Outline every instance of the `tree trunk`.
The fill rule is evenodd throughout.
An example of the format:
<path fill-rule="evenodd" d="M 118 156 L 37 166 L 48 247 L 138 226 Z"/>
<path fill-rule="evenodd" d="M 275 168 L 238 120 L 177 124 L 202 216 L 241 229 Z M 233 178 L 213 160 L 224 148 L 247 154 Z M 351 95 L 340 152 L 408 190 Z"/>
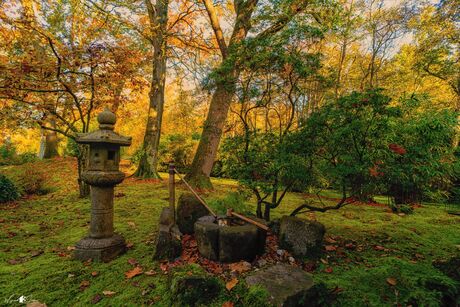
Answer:
<path fill-rule="evenodd" d="M 77 158 L 78 181 L 79 189 L 79 196 L 82 198 L 89 196 L 90 190 L 90 188 L 88 184 L 83 181 L 82 181 L 81 177 L 82 173 L 86 170 L 87 161 L 89 153 L 89 150 L 88 145 L 78 145 L 79 152 Z"/>
<path fill-rule="evenodd" d="M 161 178 L 157 172 L 158 160 L 158 153 L 164 105 L 164 97 L 166 70 L 166 32 L 168 8 L 168 0 L 158 0 L 154 7 L 149 0 L 145 0 L 149 15 L 152 32 L 151 40 L 154 52 L 152 67 L 152 76 L 151 89 L 149 95 L 149 108 L 143 146 L 143 152 L 135 176 L 146 178 Z"/>
<path fill-rule="evenodd" d="M 219 83 L 212 97 L 211 103 L 203 129 L 200 141 L 191 166 L 190 172 L 187 174 L 186 179 L 190 184 L 200 188 L 212 188 L 210 180 L 210 176 L 213 165 L 215 159 L 222 134 L 222 130 L 226 120 L 235 89 L 235 81 L 238 74 L 236 69 L 233 67 L 233 71 L 228 73 L 235 77 L 232 81 Z"/>
<path fill-rule="evenodd" d="M 38 154 L 39 159 L 47 159 L 59 156 L 58 151 L 58 140 L 57 133 L 54 131 L 47 130 L 45 129 L 41 129 L 41 135 L 39 155 Z M 56 128 L 56 123 L 54 120 L 50 120 L 48 125 L 52 128 Z"/>

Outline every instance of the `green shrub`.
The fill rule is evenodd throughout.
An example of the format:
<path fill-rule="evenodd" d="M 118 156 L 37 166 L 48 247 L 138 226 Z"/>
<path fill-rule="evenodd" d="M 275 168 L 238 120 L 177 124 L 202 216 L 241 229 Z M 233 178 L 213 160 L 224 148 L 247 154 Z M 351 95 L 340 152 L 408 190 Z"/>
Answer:
<path fill-rule="evenodd" d="M 223 198 L 215 199 L 211 199 L 208 201 L 211 207 L 215 209 L 218 214 L 226 214 L 227 210 L 231 208 L 236 212 L 245 212 L 246 207 L 244 202 L 247 200 L 247 196 L 240 192 L 228 192 Z"/>
<path fill-rule="evenodd" d="M 12 181 L 4 175 L 0 174 L 0 203 L 4 203 L 6 202 L 15 200 L 19 198 L 20 194 L 18 190 Z"/>

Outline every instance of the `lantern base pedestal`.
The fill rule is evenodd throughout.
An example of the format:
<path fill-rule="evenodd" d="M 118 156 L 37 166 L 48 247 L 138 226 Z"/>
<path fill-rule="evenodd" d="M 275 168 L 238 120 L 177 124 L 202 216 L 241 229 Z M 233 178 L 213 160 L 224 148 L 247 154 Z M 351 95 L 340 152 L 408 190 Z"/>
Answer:
<path fill-rule="evenodd" d="M 120 255 L 126 252 L 126 244 L 124 239 L 120 234 L 115 234 L 111 237 L 105 238 L 96 238 L 86 237 L 81 240 L 76 244 L 76 248 L 74 254 L 74 259 L 85 261 L 91 259 L 94 261 L 103 262 L 108 262 L 114 259 Z"/>

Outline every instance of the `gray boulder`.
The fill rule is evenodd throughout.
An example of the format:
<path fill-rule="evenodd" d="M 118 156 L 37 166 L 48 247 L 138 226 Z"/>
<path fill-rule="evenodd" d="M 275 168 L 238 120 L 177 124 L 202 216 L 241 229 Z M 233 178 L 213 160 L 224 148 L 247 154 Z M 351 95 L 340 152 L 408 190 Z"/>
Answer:
<path fill-rule="evenodd" d="M 180 231 L 184 234 L 194 234 L 194 224 L 199 218 L 209 214 L 207 210 L 193 194 L 189 193 L 185 193 L 180 196 L 178 201 L 177 210 L 176 221 Z"/>
<path fill-rule="evenodd" d="M 304 306 L 316 306 L 316 300 L 312 299 L 311 291 L 314 291 L 314 285 L 312 276 L 304 271 L 296 267 L 284 264 L 277 264 L 264 270 L 258 271 L 247 277 L 246 278 L 246 283 L 250 286 L 260 286 L 267 291 L 269 302 L 275 306 L 291 307 Z"/>
<path fill-rule="evenodd" d="M 300 257 L 317 257 L 321 252 L 323 239 L 325 232 L 325 226 L 319 222 L 306 220 L 291 216 L 285 216 L 281 218 L 280 227 L 280 247 L 289 251 L 295 256 Z"/>

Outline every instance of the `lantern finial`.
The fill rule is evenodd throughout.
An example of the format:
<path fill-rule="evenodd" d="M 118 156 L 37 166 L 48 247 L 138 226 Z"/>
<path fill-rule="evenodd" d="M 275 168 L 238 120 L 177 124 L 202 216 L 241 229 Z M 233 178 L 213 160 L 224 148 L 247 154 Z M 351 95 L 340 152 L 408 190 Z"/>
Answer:
<path fill-rule="evenodd" d="M 116 115 L 112 112 L 106 107 L 105 110 L 98 114 L 97 119 L 99 123 L 99 128 L 102 129 L 113 130 L 116 122 Z"/>

